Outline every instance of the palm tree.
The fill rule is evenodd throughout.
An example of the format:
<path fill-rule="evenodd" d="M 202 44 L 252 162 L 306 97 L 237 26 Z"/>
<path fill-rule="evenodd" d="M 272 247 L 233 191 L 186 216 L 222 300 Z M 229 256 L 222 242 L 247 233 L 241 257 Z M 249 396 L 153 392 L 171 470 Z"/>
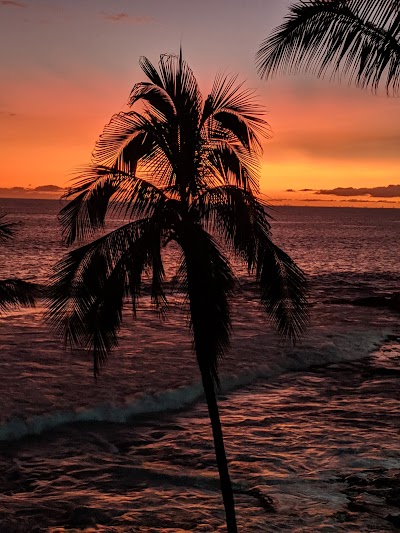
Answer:
<path fill-rule="evenodd" d="M 398 95 L 400 82 L 400 0 L 306 0 L 299 2 L 291 7 L 285 23 L 278 27 L 262 44 L 256 56 L 258 70 L 261 76 L 266 79 L 279 72 L 284 73 L 313 72 L 322 77 L 330 69 L 332 76 L 338 75 L 339 79 L 344 76 L 361 88 L 369 87 L 375 92 L 383 82 L 388 95 Z"/>
<path fill-rule="evenodd" d="M 20 306 L 33 306 L 36 290 L 36 286 L 33 284 L 17 278 L 12 278 L 8 279 L 0 280 L 0 315 L 12 308 Z M 15 231 L 16 224 L 4 221 L 5 215 L 0 215 L 0 244 L 2 245 L 11 240 Z"/>
<path fill-rule="evenodd" d="M 235 280 L 228 257 L 219 244 L 224 241 L 228 248 L 246 263 L 249 273 L 254 273 L 259 286 L 261 302 L 281 333 L 294 340 L 306 324 L 305 278 L 302 272 L 290 258 L 271 241 L 270 227 L 264 206 L 255 195 L 258 190 L 258 158 L 261 148 L 260 136 L 266 133 L 267 124 L 262 117 L 263 108 L 255 102 L 253 92 L 236 83 L 236 78 L 217 77 L 209 95 L 203 100 L 193 73 L 179 52 L 179 56 L 161 55 L 158 71 L 147 58 L 141 58 L 140 64 L 149 81 L 136 84 L 131 91 L 129 101 L 130 110 L 113 115 L 96 144 L 91 165 L 84 169 L 66 196 L 73 199 L 61 210 L 60 217 L 65 242 L 70 245 L 78 240 L 90 238 L 96 230 L 103 228 L 106 215 L 116 209 L 125 215 L 127 222 L 109 233 L 70 252 L 56 267 L 51 291 L 49 317 L 71 345 L 84 347 L 93 353 L 96 375 L 117 340 L 125 297 L 131 298 L 134 317 L 144 272 L 150 272 L 152 300 L 157 308 L 166 309 L 165 279 L 162 252 L 172 240 L 181 252 L 178 270 L 181 290 L 187 298 L 193 342 L 210 417 L 229 533 L 237 531 L 233 495 L 228 469 L 216 396 L 219 386 L 218 361 L 228 347 L 230 332 L 229 299 L 233 291 Z"/>

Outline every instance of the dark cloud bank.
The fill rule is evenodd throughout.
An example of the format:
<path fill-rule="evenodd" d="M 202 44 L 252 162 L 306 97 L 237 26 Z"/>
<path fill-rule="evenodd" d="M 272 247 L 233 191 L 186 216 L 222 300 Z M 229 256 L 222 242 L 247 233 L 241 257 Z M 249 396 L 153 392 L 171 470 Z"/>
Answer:
<path fill-rule="evenodd" d="M 44 185 L 33 188 L 19 187 L 14 187 L 8 188 L 4 187 L 0 187 L 0 198 L 60 198 L 64 191 L 64 189 L 58 186 L 54 185 Z"/>
<path fill-rule="evenodd" d="M 313 192 L 319 195 L 334 195 L 342 197 L 364 196 L 368 196 L 372 198 L 395 198 L 400 197 L 400 185 L 387 185 L 389 186 L 384 186 L 368 188 L 339 187 L 331 189 L 323 189 L 319 190 L 311 189 L 300 189 L 299 192 Z M 297 192 L 293 189 L 289 189 L 285 192 Z"/>

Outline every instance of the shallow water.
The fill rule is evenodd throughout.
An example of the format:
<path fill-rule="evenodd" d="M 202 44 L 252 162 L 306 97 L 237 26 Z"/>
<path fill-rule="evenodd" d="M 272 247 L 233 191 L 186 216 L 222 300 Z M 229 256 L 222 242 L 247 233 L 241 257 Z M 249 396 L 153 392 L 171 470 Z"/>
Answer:
<path fill-rule="evenodd" d="M 399 509 L 387 503 L 389 491 L 377 493 L 375 486 L 362 486 L 360 492 L 355 491 L 350 482 L 357 476 L 362 479 L 397 479 L 400 472 L 400 446 L 398 425 L 400 404 L 398 390 L 400 346 L 392 341 L 367 360 L 311 369 L 307 372 L 287 374 L 269 382 L 260 381 L 221 400 L 221 414 L 236 497 L 239 531 L 395 531 L 387 516 L 399 514 Z M 214 455 L 206 409 L 201 402 L 185 412 L 141 420 L 133 418 L 124 424 L 89 423 L 62 428 L 51 434 L 19 442 L 14 449 L 3 452 L 1 465 L 5 492 L 1 497 L 9 528 L 17 521 L 29 527 L 39 524 L 55 532 L 61 526 L 102 524 L 100 531 L 223 531 L 223 515 L 214 463 Z M 266 510 L 264 504 L 270 501 L 274 510 Z"/>

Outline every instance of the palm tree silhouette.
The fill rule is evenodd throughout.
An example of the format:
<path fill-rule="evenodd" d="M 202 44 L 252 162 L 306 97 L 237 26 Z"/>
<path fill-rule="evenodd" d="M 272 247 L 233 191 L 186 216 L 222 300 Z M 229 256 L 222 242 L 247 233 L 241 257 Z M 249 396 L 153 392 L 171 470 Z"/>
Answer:
<path fill-rule="evenodd" d="M 262 44 L 256 56 L 258 70 L 262 78 L 268 78 L 277 73 L 313 72 L 322 78 L 329 70 L 333 76 L 344 77 L 362 88 L 370 87 L 375 92 L 383 82 L 388 95 L 398 95 L 400 82 L 400 0 L 305 0 L 291 6 L 286 22 L 277 28 Z"/>
<path fill-rule="evenodd" d="M 29 282 L 16 278 L 5 279 L 0 280 L 0 315 L 12 308 L 20 306 L 33 306 L 35 302 L 36 286 Z M 12 239 L 16 228 L 16 223 L 12 223 L 4 221 L 5 215 L 0 215 L 0 243 L 1 245 L 5 244 Z"/>
<path fill-rule="evenodd" d="M 165 280 L 162 251 L 173 240 L 181 252 L 178 274 L 181 290 L 187 299 L 194 349 L 200 371 L 211 422 L 228 530 L 237 532 L 233 495 L 228 469 L 216 396 L 219 386 L 218 361 L 228 347 L 230 332 L 229 298 L 233 292 L 235 279 L 227 256 L 218 243 L 222 242 L 246 264 L 249 272 L 255 274 L 260 290 L 261 302 L 281 333 L 294 340 L 306 325 L 305 279 L 303 273 L 289 257 L 271 241 L 270 227 L 264 205 L 254 196 L 258 189 L 258 156 L 261 150 L 260 135 L 266 134 L 267 124 L 262 117 L 263 108 L 256 103 L 253 92 L 236 83 L 236 78 L 217 76 L 210 94 L 203 100 L 193 73 L 182 57 L 182 50 L 179 55 L 161 55 L 158 71 L 147 58 L 141 58 L 140 64 L 149 81 L 136 84 L 132 89 L 128 104 L 136 109 L 114 115 L 97 142 L 93 155 L 93 164 L 85 169 L 66 196 L 73 199 L 62 209 L 60 216 L 65 242 L 71 244 L 80 239 L 86 239 L 103 226 L 107 212 L 117 208 L 129 221 L 113 231 L 69 253 L 56 267 L 51 291 L 49 317 L 73 346 L 83 346 L 93 352 L 96 375 L 117 340 L 125 296 L 132 301 L 134 316 L 144 271 L 151 271 L 151 297 L 157 308 L 166 309 Z"/>

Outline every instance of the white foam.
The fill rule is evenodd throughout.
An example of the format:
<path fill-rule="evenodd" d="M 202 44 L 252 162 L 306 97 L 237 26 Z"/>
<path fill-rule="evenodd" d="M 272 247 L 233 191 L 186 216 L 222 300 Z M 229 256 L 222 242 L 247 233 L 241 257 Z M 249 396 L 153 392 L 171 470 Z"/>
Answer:
<path fill-rule="evenodd" d="M 75 411 L 57 411 L 47 414 L 32 417 L 26 420 L 19 418 L 14 418 L 0 427 L 0 441 L 16 440 L 31 435 L 38 435 L 44 432 L 67 424 L 81 422 L 105 422 L 124 423 L 138 416 L 149 415 L 187 408 L 201 397 L 203 393 L 201 383 L 197 382 L 190 385 L 173 389 L 150 395 L 145 394 L 124 405 L 98 405 L 90 409 Z M 380 345 L 390 332 L 386 331 L 379 331 L 369 332 L 363 331 L 350 334 L 336 334 L 329 337 L 317 337 L 309 338 L 308 342 L 293 350 L 282 350 L 281 354 L 276 354 L 272 361 L 251 371 L 248 370 L 240 374 L 223 375 L 221 380 L 222 392 L 226 393 L 245 386 L 259 379 L 270 379 L 286 372 L 304 370 L 312 366 L 356 360 L 365 357 Z M 265 347 L 266 355 L 269 347 Z"/>

